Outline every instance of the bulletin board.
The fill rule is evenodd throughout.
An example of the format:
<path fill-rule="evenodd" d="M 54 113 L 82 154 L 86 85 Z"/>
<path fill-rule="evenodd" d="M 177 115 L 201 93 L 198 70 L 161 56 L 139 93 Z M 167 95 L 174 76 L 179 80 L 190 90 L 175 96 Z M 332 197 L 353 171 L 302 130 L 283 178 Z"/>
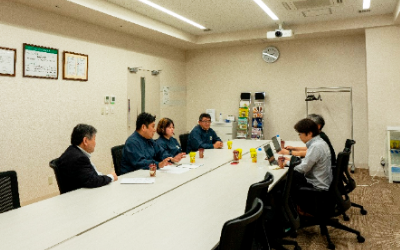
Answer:
<path fill-rule="evenodd" d="M 0 76 L 15 76 L 15 75 L 16 67 L 15 69 L 16 61 L 16 49 L 12 49 L 8 48 L 0 47 Z"/>
<path fill-rule="evenodd" d="M 68 80 L 87 81 L 88 79 L 88 55 L 80 54 L 77 53 L 64 51 L 63 54 L 63 79 Z"/>
<path fill-rule="evenodd" d="M 58 79 L 58 49 L 51 48 L 28 44 L 24 43 L 23 46 L 23 76 L 26 77 L 42 78 L 51 79 Z"/>

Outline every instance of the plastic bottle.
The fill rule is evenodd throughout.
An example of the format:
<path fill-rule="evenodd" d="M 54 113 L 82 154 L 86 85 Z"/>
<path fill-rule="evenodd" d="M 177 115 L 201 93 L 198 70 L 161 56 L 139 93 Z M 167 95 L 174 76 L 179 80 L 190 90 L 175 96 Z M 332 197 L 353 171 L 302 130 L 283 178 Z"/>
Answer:
<path fill-rule="evenodd" d="M 279 133 L 276 137 L 279 144 L 280 146 L 281 142 L 281 139 L 279 135 Z"/>
<path fill-rule="evenodd" d="M 258 147 L 256 151 L 257 153 L 257 166 L 260 167 L 264 166 L 265 164 L 265 154 L 264 150 L 260 147 L 259 148 Z"/>
<path fill-rule="evenodd" d="M 220 113 L 219 118 L 219 122 L 223 122 L 222 113 Z"/>

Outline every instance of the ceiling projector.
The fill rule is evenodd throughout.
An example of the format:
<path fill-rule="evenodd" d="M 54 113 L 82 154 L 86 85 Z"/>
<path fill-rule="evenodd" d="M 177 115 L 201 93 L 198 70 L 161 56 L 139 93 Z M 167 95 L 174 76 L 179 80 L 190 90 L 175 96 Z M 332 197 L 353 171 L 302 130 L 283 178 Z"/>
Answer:
<path fill-rule="evenodd" d="M 267 32 L 267 39 L 283 38 L 288 37 L 292 37 L 293 35 L 293 31 L 291 30 L 285 30 L 282 28 L 282 24 L 279 24 L 279 28 L 274 31 L 271 31 Z"/>

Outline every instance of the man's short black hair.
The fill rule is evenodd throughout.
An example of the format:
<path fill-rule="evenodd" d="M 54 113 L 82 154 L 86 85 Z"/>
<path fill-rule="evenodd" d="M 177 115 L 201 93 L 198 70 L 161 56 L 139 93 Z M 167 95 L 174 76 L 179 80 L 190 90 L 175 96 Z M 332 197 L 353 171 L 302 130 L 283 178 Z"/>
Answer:
<path fill-rule="evenodd" d="M 211 116 L 207 113 L 202 113 L 199 117 L 199 121 L 201 121 L 203 120 L 201 119 L 205 117 L 210 119 L 211 121 Z"/>
<path fill-rule="evenodd" d="M 137 118 L 136 125 L 136 129 L 137 131 L 141 129 L 142 125 L 145 125 L 147 127 L 156 120 L 156 116 L 154 116 L 148 113 L 144 112 L 140 114 L 139 114 Z"/>
<path fill-rule="evenodd" d="M 85 124 L 79 124 L 75 126 L 71 135 L 71 144 L 77 146 L 81 144 L 83 140 L 84 137 L 86 137 L 90 140 L 97 132 L 96 128 L 93 127 L 93 126 Z"/>
<path fill-rule="evenodd" d="M 321 115 L 315 114 L 310 114 L 306 117 L 314 121 L 316 124 L 321 126 L 320 130 L 322 130 L 323 126 L 324 128 L 325 123 L 324 119 Z"/>
<path fill-rule="evenodd" d="M 313 137 L 319 135 L 319 132 L 317 124 L 312 120 L 308 118 L 306 118 L 301 120 L 295 124 L 294 129 L 299 133 L 303 133 L 307 134 L 312 131 Z"/>

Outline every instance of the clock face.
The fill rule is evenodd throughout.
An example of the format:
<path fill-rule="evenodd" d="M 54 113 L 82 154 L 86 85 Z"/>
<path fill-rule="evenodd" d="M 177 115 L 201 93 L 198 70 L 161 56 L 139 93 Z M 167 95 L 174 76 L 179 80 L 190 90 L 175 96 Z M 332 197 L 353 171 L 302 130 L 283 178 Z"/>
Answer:
<path fill-rule="evenodd" d="M 272 63 L 276 61 L 279 57 L 279 52 L 277 48 L 275 47 L 268 47 L 262 51 L 262 58 L 268 63 Z"/>

